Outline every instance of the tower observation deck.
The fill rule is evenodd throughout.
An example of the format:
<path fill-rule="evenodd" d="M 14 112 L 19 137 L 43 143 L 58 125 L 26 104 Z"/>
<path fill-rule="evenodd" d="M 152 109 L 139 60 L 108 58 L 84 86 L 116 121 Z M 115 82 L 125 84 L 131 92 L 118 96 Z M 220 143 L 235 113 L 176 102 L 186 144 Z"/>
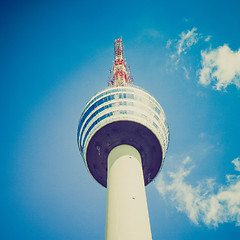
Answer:
<path fill-rule="evenodd" d="M 148 214 L 145 190 L 144 186 L 148 185 L 156 176 L 160 170 L 167 151 L 169 140 L 169 130 L 165 114 L 162 108 L 155 98 L 144 90 L 134 85 L 130 72 L 130 67 L 128 71 L 123 56 L 123 50 L 122 39 L 115 39 L 115 59 L 112 73 L 112 77 L 107 88 L 99 92 L 89 100 L 82 113 L 79 123 L 77 135 L 78 145 L 86 166 L 91 175 L 98 183 L 107 188 L 107 206 L 105 239 L 110 240 L 125 240 L 129 239 L 134 240 L 143 240 L 152 239 Z"/>

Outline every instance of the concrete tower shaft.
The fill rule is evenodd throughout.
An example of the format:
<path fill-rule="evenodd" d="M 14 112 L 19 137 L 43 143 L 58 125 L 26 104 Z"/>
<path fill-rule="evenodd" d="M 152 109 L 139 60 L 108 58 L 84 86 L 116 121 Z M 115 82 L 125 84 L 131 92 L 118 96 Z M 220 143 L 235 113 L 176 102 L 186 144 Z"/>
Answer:
<path fill-rule="evenodd" d="M 107 200 L 106 227 L 105 236 L 105 240 L 152 240 L 151 233 L 147 202 L 144 184 L 142 167 L 140 154 L 136 149 L 128 145 L 121 145 L 114 148 L 110 153 L 108 159 L 108 177 Z"/>

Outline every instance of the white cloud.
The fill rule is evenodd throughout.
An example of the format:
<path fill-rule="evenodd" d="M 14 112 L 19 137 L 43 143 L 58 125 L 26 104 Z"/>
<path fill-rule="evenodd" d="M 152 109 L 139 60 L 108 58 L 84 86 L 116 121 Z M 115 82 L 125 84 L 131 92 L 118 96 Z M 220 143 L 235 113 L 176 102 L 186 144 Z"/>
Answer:
<path fill-rule="evenodd" d="M 183 64 L 182 68 L 184 71 L 186 79 L 190 79 L 189 73 L 190 75 L 190 70 L 188 70 Z"/>
<path fill-rule="evenodd" d="M 196 29 L 195 27 L 190 30 L 188 30 L 185 32 L 181 32 L 181 33 L 177 39 L 168 39 L 167 43 L 166 44 L 166 48 L 168 48 L 172 47 L 173 53 L 171 56 L 173 56 L 176 58 L 180 57 L 181 54 L 186 54 L 191 48 L 194 45 L 202 38 L 202 34 L 197 33 L 197 27 Z"/>
<path fill-rule="evenodd" d="M 175 39 L 169 39 L 166 44 L 166 48 L 170 50 L 171 52 L 170 57 L 171 65 L 173 62 L 175 70 L 177 70 L 179 65 L 180 65 L 184 72 L 186 78 L 189 79 L 190 72 L 190 68 L 185 66 L 184 61 L 183 55 L 187 54 L 190 49 L 194 45 L 202 38 L 202 34 L 197 33 L 197 27 L 196 29 L 195 27 L 190 30 L 184 31 L 179 35 L 179 38 Z"/>
<path fill-rule="evenodd" d="M 215 89 L 220 90 L 224 90 L 228 85 L 233 84 L 240 88 L 240 48 L 237 52 L 232 51 L 226 44 L 211 51 L 201 51 L 201 56 L 202 58 L 201 63 L 202 67 L 199 72 L 199 83 L 206 86 L 213 83 Z"/>
<path fill-rule="evenodd" d="M 184 212 L 194 224 L 198 224 L 202 222 L 208 226 L 213 226 L 217 227 L 219 224 L 227 222 L 235 222 L 236 226 L 240 226 L 240 175 L 227 175 L 226 177 L 227 181 L 225 185 L 217 185 L 214 179 L 208 179 L 203 181 L 196 186 L 195 187 L 186 182 L 185 178 L 191 173 L 193 166 L 186 166 L 191 161 L 189 156 L 184 159 L 181 167 L 175 172 L 169 172 L 168 174 L 172 180 L 168 183 L 165 182 L 161 174 L 159 181 L 155 184 L 160 194 L 164 197 L 169 197 L 172 202 L 180 212 Z M 233 160 L 236 170 L 240 171 L 240 157 Z"/>
<path fill-rule="evenodd" d="M 235 170 L 238 171 L 240 171 L 240 157 L 237 158 L 232 161 L 232 162 L 235 166 Z"/>
<path fill-rule="evenodd" d="M 182 18 L 183 22 L 189 22 L 191 20 L 188 18 L 183 18 L 183 20 Z"/>
<path fill-rule="evenodd" d="M 211 36 L 207 36 L 204 40 L 205 42 L 209 42 L 211 38 Z"/>
<path fill-rule="evenodd" d="M 199 135 L 200 138 L 205 138 L 206 136 L 206 132 L 201 132 Z"/>
<path fill-rule="evenodd" d="M 202 85 L 206 86 L 211 84 L 213 88 L 219 91 L 225 90 L 228 85 L 234 85 L 240 89 L 240 49 L 236 51 L 231 50 L 227 44 L 224 45 L 212 50 L 207 49 L 201 51 L 201 68 L 196 72 L 199 78 L 198 82 Z M 195 45 L 201 40 L 205 42 L 205 44 L 209 44 L 211 37 L 210 35 L 207 36 L 197 32 L 197 28 L 193 26 L 192 30 L 182 31 L 178 38 L 174 39 L 169 39 L 166 44 L 166 48 L 171 51 L 170 57 L 170 61 L 173 65 L 175 70 L 178 70 L 179 66 L 182 68 L 186 78 L 190 79 L 191 68 L 184 63 L 184 55 L 186 55 L 194 45 Z"/>
<path fill-rule="evenodd" d="M 188 30 L 187 32 L 183 32 L 180 34 L 180 38 L 177 42 L 176 49 L 177 47 L 177 54 L 180 55 L 182 53 L 187 53 L 185 52 L 191 48 L 191 47 L 197 43 L 200 37 L 200 34 L 197 33 L 197 28 L 193 27 L 192 30 Z"/>
<path fill-rule="evenodd" d="M 154 29 L 144 29 L 141 34 L 140 37 L 141 38 L 145 37 L 154 38 L 161 38 L 162 36 L 162 34 L 158 31 Z"/>
<path fill-rule="evenodd" d="M 189 163 L 190 161 L 191 163 L 191 159 L 188 155 L 183 161 L 182 163 L 185 165 Z"/>
<path fill-rule="evenodd" d="M 170 39 L 167 41 L 166 48 L 169 48 L 171 46 L 172 42 L 172 40 Z"/>

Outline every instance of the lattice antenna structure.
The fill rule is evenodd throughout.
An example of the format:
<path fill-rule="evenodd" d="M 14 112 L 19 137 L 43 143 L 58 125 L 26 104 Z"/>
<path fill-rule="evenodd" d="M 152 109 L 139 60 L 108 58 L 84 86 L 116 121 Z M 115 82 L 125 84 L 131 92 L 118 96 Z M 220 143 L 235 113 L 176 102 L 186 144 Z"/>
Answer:
<path fill-rule="evenodd" d="M 125 86 L 131 83 L 133 83 L 133 78 L 131 77 L 130 68 L 128 65 L 128 72 L 127 69 L 126 64 L 124 60 L 122 38 L 120 38 L 115 40 L 114 49 L 115 59 L 113 67 L 113 75 L 108 83 L 109 86 L 113 86 L 116 87 L 121 86 Z"/>

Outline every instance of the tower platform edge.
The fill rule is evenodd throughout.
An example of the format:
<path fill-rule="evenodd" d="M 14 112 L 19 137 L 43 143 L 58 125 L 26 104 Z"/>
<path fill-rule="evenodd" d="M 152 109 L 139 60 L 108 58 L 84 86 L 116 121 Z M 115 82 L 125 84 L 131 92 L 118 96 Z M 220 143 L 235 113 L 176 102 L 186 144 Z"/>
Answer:
<path fill-rule="evenodd" d="M 107 188 L 107 158 L 112 149 L 119 145 L 126 144 L 132 146 L 138 150 L 141 156 L 144 179 L 145 185 L 148 185 L 156 176 L 160 170 L 167 151 L 169 140 L 169 130 L 165 114 L 162 108 L 155 98 L 144 90 L 136 86 L 131 85 L 120 87 L 110 87 L 103 90 L 90 99 L 82 113 L 78 128 L 78 145 L 85 163 L 89 171 L 95 180 L 103 186 Z"/>

